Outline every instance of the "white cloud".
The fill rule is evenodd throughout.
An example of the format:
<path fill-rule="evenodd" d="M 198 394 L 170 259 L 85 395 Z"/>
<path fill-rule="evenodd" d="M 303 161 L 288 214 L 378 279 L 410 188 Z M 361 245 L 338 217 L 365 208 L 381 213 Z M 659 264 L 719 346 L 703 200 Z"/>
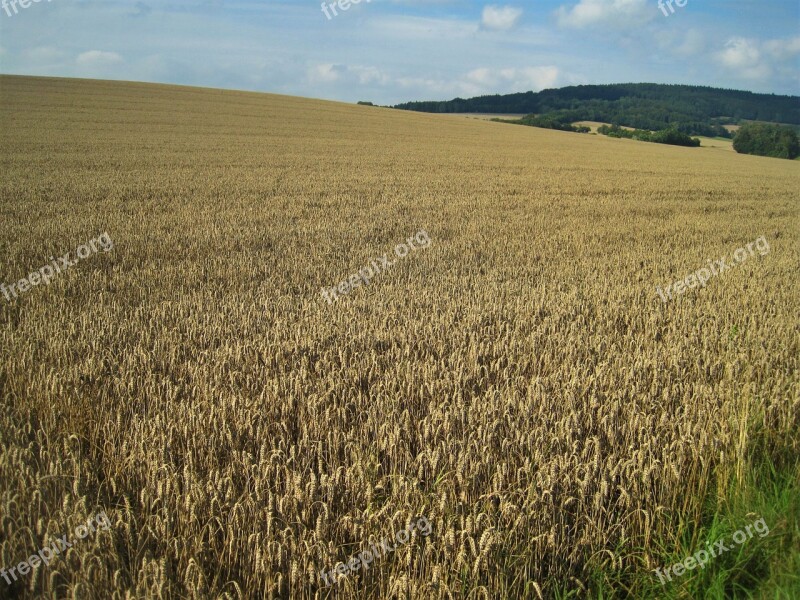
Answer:
<path fill-rule="evenodd" d="M 771 75 L 772 69 L 764 57 L 757 41 L 739 37 L 728 39 L 723 49 L 714 54 L 714 58 L 718 64 L 746 79 L 764 79 Z"/>
<path fill-rule="evenodd" d="M 516 25 L 523 13 L 523 10 L 509 6 L 503 6 L 489 5 L 484 7 L 482 15 L 482 24 L 484 28 L 495 30 L 507 30 L 511 29 Z"/>
<path fill-rule="evenodd" d="M 328 64 L 319 64 L 310 68 L 308 72 L 308 78 L 311 83 L 330 83 L 338 81 L 347 68 L 342 65 Z"/>
<path fill-rule="evenodd" d="M 308 81 L 313 84 L 342 84 L 353 85 L 357 84 L 364 85 L 385 85 L 391 82 L 390 78 L 386 73 L 375 67 L 369 67 L 357 65 L 353 66 L 327 63 L 314 65 L 308 69 L 307 74 Z"/>
<path fill-rule="evenodd" d="M 76 61 L 79 66 L 91 69 L 108 67 L 123 62 L 122 56 L 114 52 L 107 52 L 96 50 L 92 50 L 79 54 Z"/>
<path fill-rule="evenodd" d="M 537 91 L 555 86 L 560 79 L 560 70 L 554 66 L 538 66 L 534 67 L 492 69 L 486 68 L 477 68 L 466 74 L 466 87 L 475 87 L 474 93 L 478 94 L 490 92 L 495 93 L 501 93 L 505 91 L 519 92 L 532 90 Z"/>
<path fill-rule="evenodd" d="M 729 72 L 732 76 L 743 80 L 764 82 L 773 78 L 798 83 L 796 64 L 797 56 L 800 55 L 800 37 L 762 41 L 734 36 L 727 41 L 722 49 L 713 54 L 714 61 Z"/>
<path fill-rule="evenodd" d="M 440 99 L 450 99 L 455 96 L 459 95 L 458 86 L 452 82 L 437 79 L 421 77 L 400 77 L 394 82 L 403 90 L 409 90 L 412 99 L 429 99 L 433 97 Z"/>
<path fill-rule="evenodd" d="M 349 68 L 350 72 L 357 77 L 358 83 L 362 85 L 375 84 L 384 85 L 390 83 L 390 78 L 386 73 L 375 67 L 368 67 L 357 66 Z"/>
<path fill-rule="evenodd" d="M 308 82 L 314 86 L 317 93 L 327 95 L 340 90 L 360 89 L 367 95 L 381 95 L 381 91 L 400 90 L 411 99 L 450 99 L 454 97 L 470 97 L 487 94 L 535 91 L 578 82 L 575 77 L 564 74 L 558 67 L 550 65 L 521 67 L 479 67 L 457 77 L 433 77 L 396 75 L 373 66 L 349 65 L 324 63 L 311 66 L 307 71 Z"/>
<path fill-rule="evenodd" d="M 725 45 L 725 49 L 717 53 L 717 58 L 720 63 L 729 68 L 746 68 L 758 63 L 760 59 L 760 54 L 756 42 L 743 38 L 731 38 Z"/>
<path fill-rule="evenodd" d="M 788 60 L 793 58 L 800 53 L 800 36 L 784 40 L 770 40 L 764 43 L 764 49 L 771 55 L 780 60 Z"/>
<path fill-rule="evenodd" d="M 467 74 L 467 79 L 479 85 L 491 85 L 496 79 L 493 71 L 487 68 L 477 68 Z"/>
<path fill-rule="evenodd" d="M 614 27 L 625 28 L 644 23 L 654 18 L 653 5 L 646 0 L 580 0 L 577 4 L 569 8 L 565 6 L 560 7 L 556 12 L 558 22 L 561 26 L 575 28 L 584 28 L 599 25 L 609 25 Z"/>

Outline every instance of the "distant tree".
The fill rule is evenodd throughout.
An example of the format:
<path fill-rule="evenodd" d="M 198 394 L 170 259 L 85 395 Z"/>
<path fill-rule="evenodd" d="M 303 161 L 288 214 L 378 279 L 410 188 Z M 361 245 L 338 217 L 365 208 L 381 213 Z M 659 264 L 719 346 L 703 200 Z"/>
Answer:
<path fill-rule="evenodd" d="M 800 141 L 796 132 L 791 127 L 761 123 L 747 123 L 740 128 L 733 141 L 733 147 L 736 152 L 777 158 L 794 159 L 800 155 Z"/>
<path fill-rule="evenodd" d="M 580 133 L 589 133 L 591 128 L 583 126 L 575 126 L 570 123 L 570 115 L 566 113 L 552 113 L 544 116 L 538 116 L 534 114 L 530 114 L 520 119 L 511 120 L 507 120 L 495 118 L 491 120 L 501 122 L 541 128 Z"/>
<path fill-rule="evenodd" d="M 691 147 L 696 147 L 700 145 L 700 140 L 690 136 L 674 128 L 652 132 L 638 129 L 632 130 L 623 129 L 617 125 L 608 126 L 604 125 L 598 128 L 598 133 L 611 137 L 632 139 L 642 141 L 658 143 Z"/>
<path fill-rule="evenodd" d="M 373 106 L 375 105 L 371 102 L 365 101 L 358 101 L 357 105 Z"/>
<path fill-rule="evenodd" d="M 688 135 L 676 129 L 668 129 L 653 133 L 651 136 L 651 141 L 659 143 L 692 147 L 700 147 L 700 140 L 696 138 L 692 138 Z"/>

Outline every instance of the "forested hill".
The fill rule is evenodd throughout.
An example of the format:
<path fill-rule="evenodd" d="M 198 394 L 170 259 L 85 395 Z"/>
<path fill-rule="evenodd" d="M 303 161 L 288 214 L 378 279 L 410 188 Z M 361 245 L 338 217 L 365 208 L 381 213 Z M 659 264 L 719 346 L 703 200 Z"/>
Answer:
<path fill-rule="evenodd" d="M 563 120 L 579 121 L 583 120 L 598 121 L 645 129 L 656 130 L 680 124 L 682 129 L 698 129 L 701 124 L 706 126 L 734 123 L 744 120 L 752 120 L 794 124 L 800 124 L 800 97 L 753 93 L 749 92 L 696 86 L 642 83 L 638 84 L 585 85 L 531 92 L 484 96 L 467 99 L 458 98 L 448 101 L 434 101 L 412 102 L 396 105 L 397 109 L 439 113 L 551 114 Z"/>

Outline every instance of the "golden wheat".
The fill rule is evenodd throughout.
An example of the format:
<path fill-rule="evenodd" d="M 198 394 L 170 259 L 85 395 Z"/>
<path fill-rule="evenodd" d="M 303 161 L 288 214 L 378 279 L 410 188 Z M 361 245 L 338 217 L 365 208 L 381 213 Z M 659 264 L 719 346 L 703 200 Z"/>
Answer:
<path fill-rule="evenodd" d="M 1 77 L 0 279 L 9 283 L 104 230 L 114 239 L 115 250 L 81 263 L 48 286 L 34 288 L 11 304 L 0 297 L 0 566 L 11 567 L 101 509 L 113 526 L 3 590 L 23 597 L 128 598 L 551 598 L 559 585 L 583 596 L 591 568 L 623 570 L 653 565 L 654 539 L 674 540 L 677 521 L 696 518 L 704 499 L 733 471 L 754 427 L 762 426 L 797 453 L 799 326 L 798 163 L 373 108 L 270 95 L 124 83 Z M 772 251 L 664 305 L 654 289 L 764 234 Z M 433 243 L 330 306 L 319 293 L 424 227 Z M 327 589 L 317 574 L 403 528 L 419 514 L 429 518 L 433 529 Z"/>

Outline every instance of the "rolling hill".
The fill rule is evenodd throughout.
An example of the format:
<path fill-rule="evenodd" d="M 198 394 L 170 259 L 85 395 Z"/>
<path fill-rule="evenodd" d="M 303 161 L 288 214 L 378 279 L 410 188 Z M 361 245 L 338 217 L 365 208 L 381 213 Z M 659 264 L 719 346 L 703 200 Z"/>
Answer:
<path fill-rule="evenodd" d="M 658 130 L 673 126 L 685 133 L 710 136 L 727 134 L 722 126 L 752 120 L 800 125 L 800 97 L 775 95 L 697 86 L 634 83 L 628 84 L 574 86 L 533 92 L 483 96 L 467 99 L 458 98 L 447 101 L 421 101 L 398 104 L 394 108 L 413 111 L 439 113 L 504 113 L 534 114 L 564 121 L 596 121 L 649 130 Z"/>

